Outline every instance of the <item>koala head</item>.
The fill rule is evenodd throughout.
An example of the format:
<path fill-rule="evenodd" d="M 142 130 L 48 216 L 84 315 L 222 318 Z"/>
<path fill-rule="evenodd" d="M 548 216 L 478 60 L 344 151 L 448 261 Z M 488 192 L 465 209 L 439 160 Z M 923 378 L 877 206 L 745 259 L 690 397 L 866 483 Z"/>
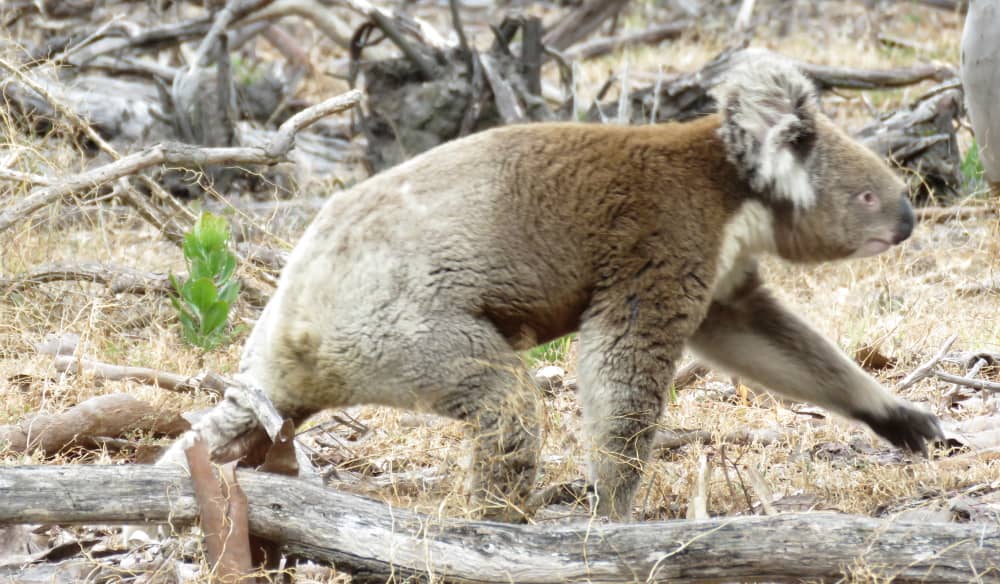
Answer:
<path fill-rule="evenodd" d="M 875 255 L 908 238 L 914 228 L 914 217 L 905 185 L 880 158 L 844 133 L 819 111 L 814 86 L 793 64 L 770 57 L 749 58 L 731 70 L 724 81 L 713 91 L 722 117 L 719 135 L 724 144 L 727 158 L 761 201 L 772 210 L 775 248 L 780 256 L 793 261 L 818 261 Z"/>

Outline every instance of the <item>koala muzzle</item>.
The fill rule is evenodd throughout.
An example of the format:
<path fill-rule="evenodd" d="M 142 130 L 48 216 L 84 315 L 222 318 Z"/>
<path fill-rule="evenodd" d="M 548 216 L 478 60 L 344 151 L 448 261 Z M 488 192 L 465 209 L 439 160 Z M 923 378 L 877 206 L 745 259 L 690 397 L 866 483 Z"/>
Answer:
<path fill-rule="evenodd" d="M 900 243 L 910 237 L 914 228 L 915 220 L 915 216 L 911 205 L 908 200 L 904 195 L 900 202 L 900 213 L 899 222 L 895 231 L 892 242 L 894 245 Z"/>

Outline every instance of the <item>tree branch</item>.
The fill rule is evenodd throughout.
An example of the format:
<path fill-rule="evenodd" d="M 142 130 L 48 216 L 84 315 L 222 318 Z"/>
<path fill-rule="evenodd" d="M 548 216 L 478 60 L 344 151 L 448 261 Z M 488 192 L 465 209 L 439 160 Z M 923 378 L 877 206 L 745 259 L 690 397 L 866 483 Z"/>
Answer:
<path fill-rule="evenodd" d="M 203 148 L 182 144 L 160 144 L 120 158 L 113 162 L 70 177 L 57 184 L 36 188 L 24 198 L 11 205 L 0 214 L 0 233 L 45 206 L 77 192 L 88 190 L 119 178 L 135 174 L 148 167 L 161 164 L 172 164 L 180 166 L 201 166 L 215 164 L 272 164 L 284 157 L 294 144 L 294 137 L 297 132 L 320 118 L 346 109 L 359 103 L 362 96 L 360 91 L 352 90 L 304 110 L 284 122 L 270 144 L 262 147 L 235 147 Z"/>

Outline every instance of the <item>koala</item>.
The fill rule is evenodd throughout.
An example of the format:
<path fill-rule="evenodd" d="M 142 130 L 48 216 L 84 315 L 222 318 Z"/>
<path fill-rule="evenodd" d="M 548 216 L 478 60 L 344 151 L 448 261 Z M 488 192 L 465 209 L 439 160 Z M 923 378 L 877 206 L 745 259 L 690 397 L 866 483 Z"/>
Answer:
<path fill-rule="evenodd" d="M 626 521 L 678 361 L 686 347 L 713 365 L 790 398 L 811 402 L 862 422 L 895 446 L 926 452 L 925 443 L 942 437 L 936 417 L 892 394 L 831 343 L 774 299 L 758 273 L 757 258 L 766 254 L 804 263 L 873 256 L 909 238 L 915 225 L 906 187 L 886 164 L 835 126 L 818 108 L 815 88 L 793 65 L 771 58 L 737 66 L 714 91 L 719 112 L 690 122 L 632 127 L 570 123 L 544 123 L 497 128 L 444 144 L 331 197 L 293 250 L 277 289 L 248 339 L 240 373 L 262 387 L 281 414 L 298 422 L 323 409 L 366 403 L 426 411 L 468 422 L 472 444 L 471 489 L 485 519 L 524 521 L 535 480 L 541 437 L 542 396 L 517 352 L 578 330 L 579 346 L 578 383 L 588 444 L 592 445 L 590 483 L 597 515 Z M 229 440 L 252 424 L 246 420 L 226 426 L 224 408 L 212 421 Z"/>

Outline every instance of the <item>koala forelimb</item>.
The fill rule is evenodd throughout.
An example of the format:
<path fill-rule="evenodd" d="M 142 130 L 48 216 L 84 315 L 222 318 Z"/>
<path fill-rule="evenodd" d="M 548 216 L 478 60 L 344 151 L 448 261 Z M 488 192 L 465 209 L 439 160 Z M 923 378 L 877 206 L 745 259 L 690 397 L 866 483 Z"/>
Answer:
<path fill-rule="evenodd" d="M 714 301 L 704 322 L 689 342 L 689 347 L 705 361 L 792 399 L 811 402 L 843 415 L 866 422 L 873 430 L 896 446 L 926 453 L 924 440 L 941 437 L 936 418 L 892 394 L 864 371 L 840 349 L 782 306 L 761 284 L 755 273 L 743 285 L 743 289 L 728 299 Z"/>
<path fill-rule="evenodd" d="M 688 123 L 629 127 L 564 123 L 511 126 L 483 132 L 440 146 L 330 198 L 293 251 L 275 294 L 249 337 L 240 370 L 264 389 L 282 414 L 300 421 L 321 409 L 366 403 L 429 411 L 468 422 L 473 440 L 472 490 L 487 518 L 522 520 L 535 478 L 540 442 L 540 396 L 516 351 L 578 330 L 580 334 L 579 390 L 589 443 L 593 446 L 591 477 L 599 514 L 626 519 L 677 362 L 686 345 L 773 390 L 825 406 L 865 422 L 895 444 L 918 450 L 941 434 L 934 417 L 892 396 L 830 343 L 771 299 L 760 283 L 754 258 L 767 253 L 801 263 L 874 255 L 908 238 L 914 222 L 905 187 L 880 159 L 844 134 L 817 110 L 814 87 L 793 66 L 774 60 L 755 60 L 736 69 L 715 92 L 720 112 Z"/>

